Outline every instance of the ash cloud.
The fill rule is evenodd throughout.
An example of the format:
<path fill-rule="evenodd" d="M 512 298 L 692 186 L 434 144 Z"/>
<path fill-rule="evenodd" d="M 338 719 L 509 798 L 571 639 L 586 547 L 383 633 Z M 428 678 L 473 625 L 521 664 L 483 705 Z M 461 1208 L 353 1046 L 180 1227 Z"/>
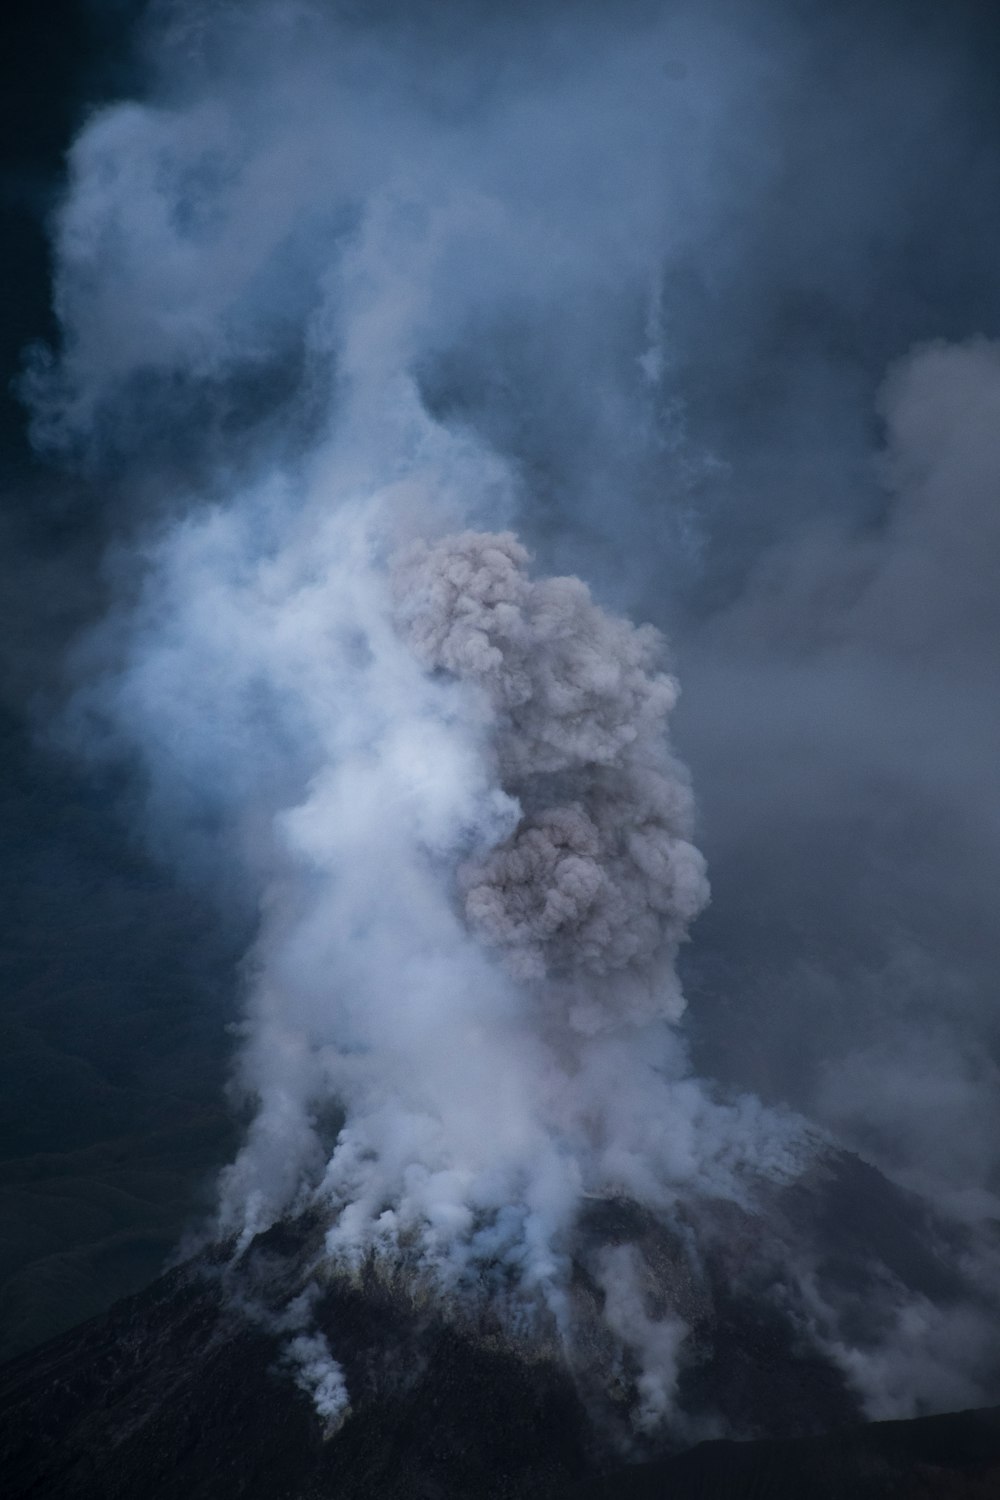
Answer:
<path fill-rule="evenodd" d="M 596 607 L 579 578 L 529 579 L 527 553 L 512 534 L 464 533 L 430 545 L 418 542 L 395 565 L 396 606 L 408 640 L 422 663 L 481 686 L 497 719 L 496 757 L 503 790 L 516 799 L 522 814 L 512 834 L 481 859 L 465 861 L 458 871 L 466 918 L 481 940 L 500 951 L 510 972 L 519 980 L 553 979 L 565 992 L 574 1024 L 583 1031 L 659 1013 L 676 1020 L 684 1005 L 672 966 L 677 946 L 708 897 L 704 861 L 692 844 L 693 806 L 686 773 L 669 754 L 665 721 L 677 698 L 677 684 L 659 668 L 663 642 L 650 627 L 638 629 Z"/>

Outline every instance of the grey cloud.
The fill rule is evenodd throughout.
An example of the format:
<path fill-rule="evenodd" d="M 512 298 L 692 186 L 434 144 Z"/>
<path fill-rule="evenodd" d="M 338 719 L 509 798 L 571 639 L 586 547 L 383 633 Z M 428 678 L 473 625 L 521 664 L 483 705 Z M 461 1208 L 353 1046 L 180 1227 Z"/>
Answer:
<path fill-rule="evenodd" d="M 1000 368 L 995 344 L 981 341 L 921 348 L 893 368 L 878 400 L 886 431 L 876 470 L 885 488 L 883 515 L 867 526 L 812 525 L 763 556 L 735 603 L 689 636 L 683 647 L 691 682 L 679 728 L 687 752 L 700 766 L 709 854 L 714 857 L 732 925 L 722 940 L 743 971 L 728 976 L 751 996 L 744 1023 L 767 1015 L 770 1036 L 786 1034 L 790 1051 L 773 1050 L 771 1083 L 838 1126 L 895 1170 L 935 1192 L 981 1204 L 996 1192 L 995 1107 L 997 939 L 991 898 L 1000 870 L 994 756 L 1000 721 L 994 678 L 1000 477 Z M 743 795 L 724 735 L 725 703 L 740 713 L 739 771 L 754 793 Z M 749 917 L 756 902 L 757 937 L 741 937 L 735 924 Z M 926 1126 L 932 1097 L 938 1133 L 931 1147 Z M 740 1037 L 745 1019 L 730 1010 L 726 1024 Z"/>
<path fill-rule="evenodd" d="M 514 832 L 482 860 L 466 862 L 458 872 L 468 918 L 475 932 L 502 954 L 519 979 L 551 977 L 567 988 L 575 1024 L 590 1030 L 620 1012 L 678 1015 L 682 1001 L 672 971 L 675 949 L 708 897 L 703 861 L 692 845 L 693 804 L 686 774 L 669 753 L 664 727 L 678 688 L 660 669 L 661 641 L 649 627 L 640 630 L 596 607 L 578 578 L 530 579 L 527 553 L 511 534 L 466 533 L 431 544 L 417 544 L 395 565 L 396 604 L 410 644 L 427 667 L 443 668 L 484 688 L 497 718 L 496 754 L 503 788 L 520 803 L 522 815 Z"/>

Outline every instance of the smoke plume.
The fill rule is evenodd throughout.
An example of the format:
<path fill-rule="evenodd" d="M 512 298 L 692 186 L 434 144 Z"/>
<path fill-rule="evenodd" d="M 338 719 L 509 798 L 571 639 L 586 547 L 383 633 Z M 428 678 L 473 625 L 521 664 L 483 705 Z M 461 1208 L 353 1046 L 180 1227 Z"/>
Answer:
<path fill-rule="evenodd" d="M 82 754 L 112 760 L 129 778 L 130 806 L 157 854 L 225 906 L 253 912 L 233 1087 L 251 1120 L 237 1158 L 223 1171 L 214 1231 L 241 1250 L 283 1215 L 309 1210 L 323 1222 L 323 1265 L 349 1272 L 373 1256 L 460 1300 L 484 1295 L 564 1331 L 573 1227 L 588 1196 L 626 1197 L 666 1215 L 683 1197 L 745 1204 L 761 1185 L 794 1178 L 816 1146 L 806 1115 L 834 1125 L 910 1180 L 942 1195 L 956 1166 L 976 1213 L 995 1204 L 996 1142 L 966 1127 L 995 1079 L 986 979 L 996 942 L 963 926 L 997 866 L 989 804 L 995 722 L 986 667 L 995 635 L 995 346 L 954 346 L 955 331 L 925 287 L 905 292 L 913 239 L 952 225 L 957 100 L 973 66 L 960 48 L 855 33 L 810 5 L 156 5 L 148 17 L 140 97 L 99 110 L 81 127 L 53 229 L 61 348 L 34 353 L 26 380 L 38 443 L 98 479 L 104 570 L 70 656 L 62 734 Z M 673 1399 L 684 1319 L 645 1297 L 641 1268 L 620 1246 L 595 1271 L 609 1331 L 639 1366 L 640 1423 L 655 1426 Z M 921 1378 L 906 1386 L 906 1351 L 934 1319 L 897 1319 L 905 1351 L 868 1357 L 838 1324 L 826 1332 L 874 1410 L 938 1389 Z M 347 1409 L 335 1351 L 309 1325 L 307 1313 L 286 1326 L 294 1375 L 328 1419 Z M 678 1023 L 685 1006 L 677 966 L 708 889 L 691 792 L 669 723 L 678 687 L 664 667 L 663 627 L 684 665 L 685 696 L 670 725 L 697 786 L 716 896 L 685 958 L 697 1071 Z M 989 236 L 956 232 L 939 246 L 942 282 L 996 284 Z M 943 1139 L 904 1101 L 941 1055 Z M 945 332 L 954 342 L 907 356 L 909 346 Z"/>
<path fill-rule="evenodd" d="M 661 645 L 653 629 L 638 629 L 597 609 L 580 579 L 529 580 L 526 552 L 513 536 L 467 533 L 430 546 L 418 543 L 396 564 L 396 592 L 408 639 L 421 662 L 482 686 L 497 720 L 496 757 L 501 784 L 523 812 L 513 833 L 483 859 L 466 861 L 458 871 L 467 921 L 483 942 L 501 952 L 512 975 L 523 980 L 548 978 L 565 991 L 572 1021 L 580 1030 L 593 1030 L 626 1017 L 679 1016 L 683 1005 L 672 965 L 677 946 L 708 897 L 703 861 L 690 842 L 694 813 L 686 776 L 669 754 L 664 722 L 676 699 L 676 683 L 658 669 Z"/>

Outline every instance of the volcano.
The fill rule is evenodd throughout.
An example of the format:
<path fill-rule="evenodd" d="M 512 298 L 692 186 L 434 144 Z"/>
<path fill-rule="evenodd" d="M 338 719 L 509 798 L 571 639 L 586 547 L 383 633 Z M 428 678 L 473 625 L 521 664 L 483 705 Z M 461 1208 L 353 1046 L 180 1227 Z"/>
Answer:
<path fill-rule="evenodd" d="M 333 1495 L 349 1500 L 658 1496 L 986 1497 L 1000 1493 L 1000 1409 L 865 1424 L 860 1396 L 815 1319 L 810 1327 L 787 1269 L 822 1244 L 822 1263 L 812 1262 L 826 1305 L 869 1317 L 890 1278 L 912 1298 L 959 1310 L 983 1301 L 976 1283 L 962 1268 L 976 1249 L 967 1230 L 948 1225 L 857 1157 L 829 1151 L 801 1177 L 749 1211 L 705 1199 L 659 1217 L 625 1199 L 588 1200 L 574 1230 L 569 1315 L 561 1342 L 537 1328 L 516 1331 L 485 1301 L 450 1301 L 429 1294 L 403 1265 L 370 1259 L 353 1274 L 323 1270 L 323 1232 L 309 1214 L 262 1232 L 237 1259 L 229 1246 L 211 1245 L 102 1317 L 6 1365 L 0 1438 L 7 1495 L 108 1500 L 137 1496 L 311 1500 Z M 651 1311 L 683 1318 L 687 1330 L 673 1416 L 653 1433 L 638 1426 L 639 1372 L 612 1344 L 594 1265 L 614 1252 L 636 1257 Z M 288 1310 L 310 1285 L 312 1326 L 325 1337 L 344 1371 L 351 1405 L 331 1420 L 318 1411 L 288 1359 Z"/>

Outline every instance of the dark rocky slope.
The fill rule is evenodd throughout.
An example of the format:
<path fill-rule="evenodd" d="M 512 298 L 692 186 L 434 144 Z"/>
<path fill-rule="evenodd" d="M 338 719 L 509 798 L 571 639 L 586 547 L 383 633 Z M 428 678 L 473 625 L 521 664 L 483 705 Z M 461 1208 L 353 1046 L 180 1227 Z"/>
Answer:
<path fill-rule="evenodd" d="M 533 1500 L 537 1497 L 745 1496 L 802 1497 L 1000 1497 L 1000 1428 L 996 1414 L 857 1427 L 860 1410 L 841 1375 L 795 1314 L 783 1268 L 806 1255 L 831 1296 L 840 1292 L 857 1312 L 890 1275 L 941 1303 L 972 1295 L 955 1269 L 961 1246 L 916 1203 L 852 1157 L 830 1157 L 754 1211 L 708 1202 L 690 1205 L 667 1223 L 625 1201 L 590 1201 L 581 1218 L 572 1262 L 572 1364 L 551 1338 L 511 1339 L 484 1302 L 477 1312 L 449 1313 L 406 1275 L 371 1266 L 355 1278 L 317 1276 L 320 1226 L 305 1219 L 260 1235 L 235 1271 L 218 1251 L 201 1256 L 95 1320 L 5 1365 L 0 1372 L 0 1462 L 5 1496 L 76 1500 L 319 1500 Z M 678 1393 L 683 1410 L 756 1442 L 692 1444 L 697 1426 L 677 1426 L 642 1451 L 632 1433 L 636 1372 L 609 1344 L 594 1267 L 606 1247 L 625 1245 L 640 1259 L 651 1316 L 674 1310 L 690 1328 Z M 327 1430 L 289 1370 L 283 1311 L 310 1281 L 318 1285 L 311 1316 L 344 1368 L 352 1410 L 337 1430 Z"/>
<path fill-rule="evenodd" d="M 871 1423 L 813 1438 L 705 1443 L 669 1459 L 618 1470 L 567 1492 L 565 1500 L 996 1500 L 1000 1495 L 1000 1406 L 906 1421 Z"/>

